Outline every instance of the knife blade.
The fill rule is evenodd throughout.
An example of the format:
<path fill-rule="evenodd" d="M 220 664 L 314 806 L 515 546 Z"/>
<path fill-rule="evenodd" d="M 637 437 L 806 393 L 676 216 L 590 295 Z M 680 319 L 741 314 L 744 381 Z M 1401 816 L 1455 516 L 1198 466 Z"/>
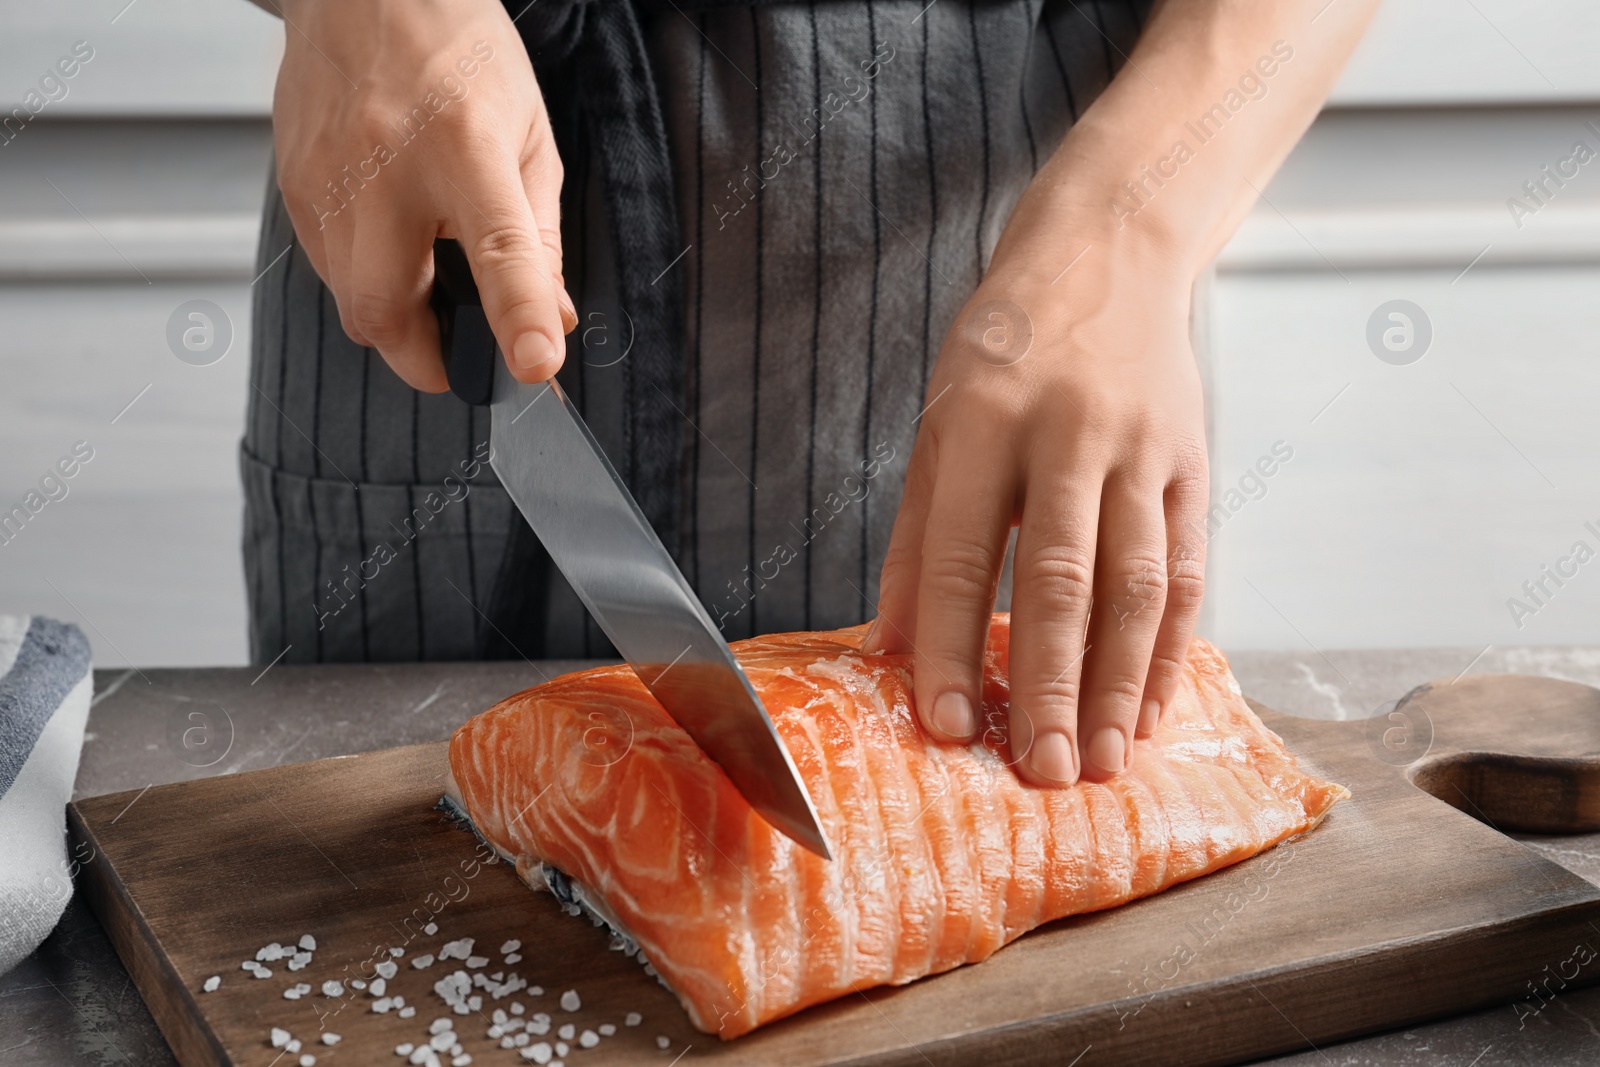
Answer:
<path fill-rule="evenodd" d="M 488 404 L 491 412 L 491 465 L 509 495 L 591 615 L 668 713 L 724 772 L 747 801 L 770 825 L 826 860 L 832 857 L 816 812 L 793 761 L 761 701 L 704 608 L 565 393 L 554 380 L 530 385 L 514 380 L 495 345 L 465 254 L 456 241 L 436 241 L 434 307 L 440 322 L 441 346 L 452 391 L 469 404 Z"/>

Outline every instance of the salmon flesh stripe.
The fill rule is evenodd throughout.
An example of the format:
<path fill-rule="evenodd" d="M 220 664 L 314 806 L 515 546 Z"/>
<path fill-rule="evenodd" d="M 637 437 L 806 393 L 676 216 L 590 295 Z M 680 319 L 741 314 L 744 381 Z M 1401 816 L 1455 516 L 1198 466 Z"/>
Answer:
<path fill-rule="evenodd" d="M 732 645 L 802 775 L 836 857 L 831 864 L 803 849 L 762 820 L 625 665 L 570 674 L 504 700 L 459 728 L 450 742 L 450 797 L 529 884 L 543 886 L 554 868 L 594 912 L 636 943 L 700 1029 L 729 1039 L 814 1004 L 883 984 L 901 984 L 980 960 L 1044 922 L 1122 904 L 1228 866 L 1311 829 L 1349 791 L 1310 776 L 1248 707 L 1222 653 L 1199 638 L 1190 647 L 1181 689 L 1153 737 L 1133 742 L 1130 770 L 1109 781 L 1048 790 L 1023 783 L 1007 760 L 1009 615 L 994 618 L 984 656 L 983 733 L 968 746 L 934 742 L 913 719 L 910 657 L 861 653 L 864 628 L 755 637 Z"/>

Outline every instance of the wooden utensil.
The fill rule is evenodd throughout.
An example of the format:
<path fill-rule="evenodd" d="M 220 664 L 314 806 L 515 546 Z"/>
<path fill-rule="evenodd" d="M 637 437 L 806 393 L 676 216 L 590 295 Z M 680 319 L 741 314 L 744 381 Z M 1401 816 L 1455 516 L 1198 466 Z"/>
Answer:
<path fill-rule="evenodd" d="M 436 808 L 446 768 L 443 742 L 163 786 L 76 802 L 68 815 L 81 852 L 94 851 L 79 880 L 181 1064 L 284 1065 L 312 1052 L 319 1064 L 402 1063 L 394 1047 L 428 1040 L 428 1022 L 447 1014 L 475 1066 L 529 1062 L 487 1036 L 492 1011 L 515 1002 L 553 1017 L 552 1027 L 618 1028 L 591 1051 L 571 1041 L 566 1063 L 667 1065 L 677 1056 L 732 1065 L 1227 1064 L 1504 1002 L 1509 1022 L 1600 976 L 1600 889 L 1501 832 L 1572 833 L 1600 829 L 1600 690 L 1564 681 L 1502 674 L 1422 685 L 1379 719 L 1349 722 L 1308 721 L 1252 705 L 1312 771 L 1353 791 L 1316 832 L 1239 865 L 1115 910 L 1059 921 L 1028 935 L 985 962 L 901 987 L 842 998 L 728 1043 L 693 1030 L 672 996 L 610 942 L 608 932 L 566 915 L 551 895 L 534 892 Z M 453 1016 L 431 987 L 461 961 L 415 969 L 410 962 L 464 936 L 490 961 L 482 973 L 519 974 L 544 991 L 483 998 L 481 1012 Z M 240 967 L 268 942 L 291 943 L 307 932 L 319 943 L 311 965 L 258 980 Z M 414 1019 L 371 1010 L 375 998 L 348 985 L 381 958 L 399 965 L 385 992 L 417 1008 Z M 284 1058 L 268 1039 L 277 1026 L 303 1041 L 301 1052 Z M 564 990 L 577 989 L 583 1005 L 568 1013 L 557 1002 Z M 506 965 L 499 947 L 518 938 L 522 960 Z M 314 992 L 291 1002 L 281 992 L 303 980 Z M 341 1035 L 335 1047 L 319 1043 L 324 1030 Z M 201 992 L 210 975 L 222 978 L 217 992 Z"/>

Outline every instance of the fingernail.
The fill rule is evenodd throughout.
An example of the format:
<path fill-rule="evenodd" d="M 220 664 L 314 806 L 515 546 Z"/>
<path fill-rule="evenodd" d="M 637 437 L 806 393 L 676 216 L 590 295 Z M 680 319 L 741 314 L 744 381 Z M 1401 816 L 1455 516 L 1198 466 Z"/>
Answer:
<path fill-rule="evenodd" d="M 1144 701 L 1138 718 L 1137 731 L 1140 736 L 1148 736 L 1152 734 L 1159 724 L 1160 710 L 1160 702 L 1153 698 L 1149 698 Z"/>
<path fill-rule="evenodd" d="M 878 651 L 879 645 L 877 637 L 880 623 L 876 617 L 869 625 L 862 638 L 860 648 L 867 653 Z"/>
<path fill-rule="evenodd" d="M 556 359 L 556 351 L 550 341 L 541 333 L 535 331 L 524 334 L 515 341 L 513 354 L 518 366 L 525 371 L 534 371 Z"/>
<path fill-rule="evenodd" d="M 1112 726 L 1106 726 L 1098 730 L 1091 738 L 1085 752 L 1086 760 L 1107 774 L 1116 774 L 1125 770 L 1126 758 L 1126 741 L 1122 731 Z"/>
<path fill-rule="evenodd" d="M 1029 754 L 1030 766 L 1036 775 L 1062 785 L 1072 785 L 1078 778 L 1077 756 L 1070 738 L 1058 731 L 1046 731 L 1035 736 Z"/>
<path fill-rule="evenodd" d="M 564 313 L 564 321 L 570 321 L 573 325 L 568 330 L 576 327 L 577 319 L 575 305 L 567 290 L 563 287 L 558 287 L 557 291 L 558 301 Z"/>
<path fill-rule="evenodd" d="M 933 709 L 932 718 L 933 725 L 941 732 L 951 737 L 965 739 L 971 735 L 974 727 L 974 716 L 970 701 L 964 694 L 956 691 L 947 691 L 936 698 Z"/>

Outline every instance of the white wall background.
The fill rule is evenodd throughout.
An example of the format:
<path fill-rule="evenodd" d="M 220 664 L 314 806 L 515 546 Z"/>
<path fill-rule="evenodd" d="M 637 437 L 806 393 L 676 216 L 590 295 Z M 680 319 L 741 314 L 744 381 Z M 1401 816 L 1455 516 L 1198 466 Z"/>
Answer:
<path fill-rule="evenodd" d="M 1295 454 L 1214 536 L 1207 631 L 1229 648 L 1600 643 L 1600 559 L 1586 567 L 1518 630 L 1504 601 L 1583 536 L 1586 518 L 1600 526 L 1600 477 L 1593 473 L 1600 384 L 1594 293 L 1600 280 L 1600 162 L 1520 231 L 1503 202 L 1579 136 L 1600 147 L 1586 120 L 1600 121 L 1600 11 L 1588 0 L 1389 0 L 1321 119 L 1221 259 L 1207 308 L 1215 487 L 1219 495 L 1279 439 Z M 0 545 L 0 610 L 48 613 L 84 622 L 101 664 L 237 664 L 246 656 L 235 451 L 247 386 L 248 300 L 281 27 L 243 0 L 0 0 L 0 102 L 15 103 L 76 40 L 90 41 L 96 56 L 45 116 L 0 150 L 0 485 L 3 510 L 79 438 L 92 442 L 97 458 L 9 545 Z M 234 321 L 233 350 L 214 367 L 189 367 L 167 352 L 163 331 L 173 307 L 196 296 L 217 301 Z M 1379 304 L 1400 297 L 1422 306 L 1435 332 L 1427 355 L 1408 367 L 1381 363 L 1365 343 L 1366 321 Z"/>

